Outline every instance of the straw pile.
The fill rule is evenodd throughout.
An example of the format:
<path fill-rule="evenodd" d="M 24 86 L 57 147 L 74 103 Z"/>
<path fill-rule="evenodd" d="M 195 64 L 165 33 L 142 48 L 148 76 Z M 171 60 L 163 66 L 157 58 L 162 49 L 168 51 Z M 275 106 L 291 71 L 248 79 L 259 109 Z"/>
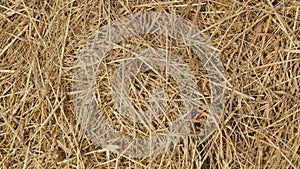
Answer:
<path fill-rule="evenodd" d="M 78 1 L 73 0 L 63 1 L 8 0 L 0 2 L 0 168 L 175 168 L 298 168 L 300 164 L 300 46 L 300 3 L 295 1 L 285 1 L 269 0 L 262 2 L 257 0 L 241 1 L 230 0 L 184 1 L 154 1 L 142 0 L 90 1 L 86 0 Z M 218 51 L 225 69 L 227 81 L 227 97 L 219 128 L 203 144 L 195 137 L 187 137 L 166 153 L 150 158 L 129 158 L 125 156 L 119 156 L 112 152 L 99 146 L 95 141 L 85 134 L 78 119 L 78 115 L 74 108 L 72 87 L 74 70 L 80 51 L 90 37 L 102 26 L 116 19 L 129 14 L 150 11 L 169 13 L 179 15 L 193 23 L 209 37 L 213 45 Z M 111 71 L 115 66 L 111 61 L 125 57 L 133 52 L 154 44 L 164 49 L 167 40 L 169 49 L 183 58 L 195 76 L 199 85 L 199 90 L 206 99 L 202 100 L 199 115 L 195 122 L 195 132 L 201 129 L 205 120 L 205 115 L 209 108 L 210 89 L 208 77 L 201 61 L 194 58 L 192 53 L 181 43 L 165 37 L 136 36 L 119 44 L 122 48 L 113 50 L 107 54 L 103 63 L 107 68 L 101 67 L 97 72 L 99 78 L 96 85 L 98 92 L 97 98 L 102 104 L 98 107 L 105 112 L 109 112 L 111 101 L 108 83 Z M 129 91 L 136 109 L 145 110 L 149 108 L 149 95 L 143 89 L 154 90 L 167 89 L 166 97 L 175 99 L 168 102 L 169 108 L 167 112 L 171 120 L 176 114 L 176 100 L 179 96 L 175 80 L 161 72 L 159 76 L 151 70 L 138 74 Z M 116 123 L 118 119 L 111 114 L 106 113 L 109 124 L 122 133 L 136 137 L 149 137 L 146 129 L 123 119 L 125 127 Z M 159 133 L 169 126 L 165 123 L 161 126 L 153 123 L 153 131 Z M 164 85 L 166 77 L 170 86 Z"/>

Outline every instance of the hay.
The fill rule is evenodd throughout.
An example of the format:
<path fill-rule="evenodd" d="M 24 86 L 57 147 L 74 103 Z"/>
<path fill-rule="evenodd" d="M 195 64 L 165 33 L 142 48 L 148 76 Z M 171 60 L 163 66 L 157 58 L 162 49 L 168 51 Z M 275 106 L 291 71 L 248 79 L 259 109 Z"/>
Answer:
<path fill-rule="evenodd" d="M 300 3 L 295 1 L 269 1 L 264 2 L 254 1 L 180 1 L 176 2 L 132 1 L 64 1 L 43 1 L 24 0 L 20 1 L 0 1 L 0 152 L 0 168 L 148 168 L 293 168 L 300 167 L 300 150 L 299 146 L 300 134 L 300 72 L 300 17 L 299 13 Z M 194 24 L 208 36 L 219 53 L 226 72 L 227 84 L 227 95 L 220 128 L 204 142 L 200 143 L 196 137 L 187 137 L 166 153 L 155 157 L 138 159 L 119 156 L 98 146 L 83 130 L 73 105 L 72 88 L 74 69 L 80 51 L 90 37 L 101 27 L 117 18 L 142 11 L 146 12 L 153 11 L 171 13 L 181 16 Z M 199 88 L 205 99 L 200 101 L 202 105 L 195 123 L 195 134 L 202 126 L 210 101 L 209 81 L 202 63 L 194 58 L 192 53 L 181 43 L 162 37 L 153 38 L 150 34 L 149 37 L 133 37 L 119 44 L 129 50 L 116 49 L 107 54 L 107 63 L 115 59 L 112 57 L 124 57 L 133 51 L 152 45 L 164 47 L 165 41 L 169 41 L 171 51 L 182 55 L 192 71 L 196 76 Z M 149 135 L 142 126 L 137 126 L 124 119 L 125 128 L 117 125 L 114 118 L 108 118 L 111 125 L 125 134 L 141 137 Z M 146 88 L 160 87 L 154 84 L 168 77 L 161 75 L 162 79 L 154 76 L 150 79 L 151 72 L 138 74 L 136 81 L 150 84 Z M 137 109 L 147 109 L 147 94 L 139 91 L 141 95 L 136 95 L 139 88 L 137 84 L 130 89 L 132 97 L 146 98 L 135 103 Z M 98 80 L 99 98 L 107 101 L 102 110 L 109 107 L 108 85 Z M 175 89 L 165 94 L 172 98 L 180 97 L 175 90 L 177 85 L 170 78 L 170 82 Z M 153 124 L 153 130 L 163 131 L 168 122 L 161 125 Z M 99 78 L 105 73 L 99 68 Z M 108 112 L 105 117 L 113 117 Z M 173 106 L 176 110 L 176 102 Z"/>

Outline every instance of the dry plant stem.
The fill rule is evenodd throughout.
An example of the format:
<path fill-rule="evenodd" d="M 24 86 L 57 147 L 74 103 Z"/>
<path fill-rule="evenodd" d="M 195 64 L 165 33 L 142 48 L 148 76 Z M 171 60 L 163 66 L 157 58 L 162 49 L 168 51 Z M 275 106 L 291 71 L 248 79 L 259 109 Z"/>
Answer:
<path fill-rule="evenodd" d="M 264 2 L 257 0 L 208 0 L 204 1 L 192 0 L 168 1 L 134 0 L 97 0 L 93 1 L 83 0 L 50 1 L 42 0 L 0 0 L 0 168 L 157 168 L 276 168 L 280 169 L 289 168 L 299 169 L 300 163 L 300 150 L 299 146 L 300 134 L 300 57 L 300 2 L 293 0 L 268 0 Z M 72 91 L 74 68 L 80 51 L 90 37 L 106 24 L 129 14 L 151 11 L 176 14 L 192 22 L 210 38 L 213 47 L 218 51 L 226 71 L 227 85 L 227 100 L 220 127 L 206 142 L 199 144 L 196 137 L 186 138 L 166 153 L 153 158 L 135 159 L 115 155 L 114 151 L 115 147 L 101 147 L 85 135 L 73 105 L 72 96 L 77 93 Z M 171 39 L 158 37 L 156 38 L 138 37 L 116 45 L 116 49 L 107 55 L 106 66 L 100 69 L 99 85 L 105 89 L 100 88 L 97 95 L 99 99 L 107 98 L 106 107 L 110 106 L 109 97 L 109 87 L 103 82 L 109 82 L 110 68 L 122 61 L 121 57 L 145 47 L 155 45 L 173 52 L 183 57 L 195 74 L 203 95 L 200 111 L 202 115 L 196 119 L 196 127 L 192 131 L 196 135 L 203 122 L 210 98 L 208 79 L 201 62 L 194 60 L 186 47 L 179 43 L 173 43 Z M 132 97 L 138 98 L 142 95 L 151 92 L 151 88 L 167 78 L 164 73 L 154 79 L 144 74 L 138 76 L 132 89 Z M 146 132 L 136 124 L 127 123 L 119 124 L 113 123 L 115 119 L 108 119 L 116 129 L 128 134 L 133 133 L 137 136 L 147 136 Z M 169 78 L 169 83 L 163 84 L 171 89 L 166 95 L 172 95 L 177 86 Z M 164 128 L 155 123 L 147 126 L 153 131 L 157 127 L 160 133 Z M 145 103 L 133 100 L 134 104 L 141 109 Z M 161 121 L 173 118 L 167 115 Z M 174 97 L 174 103 L 179 98 Z M 145 87 L 138 90 L 141 85 Z M 176 105 L 172 107 L 176 110 Z"/>

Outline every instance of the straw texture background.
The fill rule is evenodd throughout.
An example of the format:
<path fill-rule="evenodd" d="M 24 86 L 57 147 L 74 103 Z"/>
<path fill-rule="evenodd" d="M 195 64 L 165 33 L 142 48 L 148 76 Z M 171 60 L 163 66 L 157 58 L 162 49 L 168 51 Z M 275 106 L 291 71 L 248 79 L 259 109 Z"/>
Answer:
<path fill-rule="evenodd" d="M 71 0 L 62 1 L 58 0 L 0 0 L 0 168 L 141 168 L 296 168 L 300 167 L 300 16 L 300 2 L 291 0 L 278 1 L 274 0 L 261 1 L 257 0 L 212 0 L 200 1 L 194 0 L 184 1 L 116 0 L 83 0 L 79 1 Z M 219 129 L 206 141 L 200 144 L 195 137 L 189 137 L 166 153 L 153 158 L 133 159 L 117 156 L 110 151 L 104 150 L 85 134 L 80 125 L 72 101 L 72 84 L 73 72 L 80 50 L 90 37 L 102 26 L 117 18 L 142 11 L 151 11 L 164 12 L 179 15 L 193 23 L 209 37 L 213 45 L 218 51 L 225 69 L 227 81 L 227 98 Z M 153 43 L 163 48 L 167 39 L 171 45 L 171 50 L 180 55 L 187 56 L 189 51 L 180 43 L 164 37 L 154 38 L 150 36 L 133 37 L 121 43 L 127 50 L 117 49 L 107 54 L 107 62 L 114 60 L 114 57 L 123 57 L 127 55 L 126 51 L 137 50 Z M 200 89 L 205 97 L 209 98 L 209 83 L 201 62 L 185 57 L 184 59 L 196 75 Z M 130 136 L 131 128 L 135 128 L 136 134 L 146 135 L 141 127 L 135 126 L 128 122 L 126 130 L 116 124 L 111 114 L 106 114 L 112 126 Z M 149 81 L 147 88 L 158 86 L 161 79 L 152 75 L 153 80 L 146 78 L 154 72 L 148 72 L 137 75 L 141 82 Z M 96 85 L 103 94 L 108 88 L 104 79 Z M 104 111 L 109 105 L 109 96 L 102 94 L 99 98 L 108 103 L 101 107 Z M 136 105 L 142 109 L 150 103 L 140 100 Z M 137 88 L 142 88 L 137 86 L 130 89 L 131 96 L 136 98 Z M 170 97 L 177 97 L 176 91 L 171 90 L 166 94 Z M 202 112 L 208 110 L 209 102 L 203 102 Z M 110 75 L 101 67 L 98 71 L 99 75 Z M 204 120 L 199 116 L 198 121 L 200 127 Z"/>

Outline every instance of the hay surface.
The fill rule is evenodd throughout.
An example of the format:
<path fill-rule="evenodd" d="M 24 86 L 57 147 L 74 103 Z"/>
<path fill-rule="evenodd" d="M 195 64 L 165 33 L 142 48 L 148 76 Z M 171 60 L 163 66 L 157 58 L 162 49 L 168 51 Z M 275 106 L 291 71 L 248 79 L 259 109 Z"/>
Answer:
<path fill-rule="evenodd" d="M 160 1 L 132 0 L 100 1 L 47 1 L 21 0 L 15 1 L 5 0 L 0 2 L 0 168 L 166 168 L 296 168 L 300 166 L 300 36 L 300 3 L 296 1 L 286 1 L 268 0 L 264 2 L 254 0 L 244 1 L 221 0 L 164 2 Z M 219 53 L 226 71 L 227 85 L 227 100 L 220 127 L 207 141 L 201 144 L 193 137 L 187 138 L 167 153 L 153 158 L 133 159 L 118 156 L 101 148 L 87 136 L 81 128 L 72 101 L 72 82 L 74 66 L 81 48 L 86 42 L 100 27 L 117 18 L 142 11 L 158 11 L 179 15 L 196 25 L 208 36 Z M 200 63 L 193 61 L 192 70 L 198 72 L 199 87 L 205 96 L 209 98 L 207 79 Z M 131 46 L 144 42 L 139 38 L 133 39 L 128 48 L 138 50 L 141 46 Z M 149 103 L 135 102 L 140 109 Z M 203 102 L 202 112 L 206 111 L 209 102 Z M 148 73 L 139 75 L 140 80 L 146 79 Z M 133 126 L 128 123 L 128 130 L 123 132 L 130 132 Z M 177 53 L 187 54 L 184 48 Z M 123 51 L 113 51 L 120 55 Z M 199 117 L 199 127 L 203 123 Z M 159 37 L 153 44 L 160 42 Z M 170 91 L 170 95 L 177 92 Z"/>

